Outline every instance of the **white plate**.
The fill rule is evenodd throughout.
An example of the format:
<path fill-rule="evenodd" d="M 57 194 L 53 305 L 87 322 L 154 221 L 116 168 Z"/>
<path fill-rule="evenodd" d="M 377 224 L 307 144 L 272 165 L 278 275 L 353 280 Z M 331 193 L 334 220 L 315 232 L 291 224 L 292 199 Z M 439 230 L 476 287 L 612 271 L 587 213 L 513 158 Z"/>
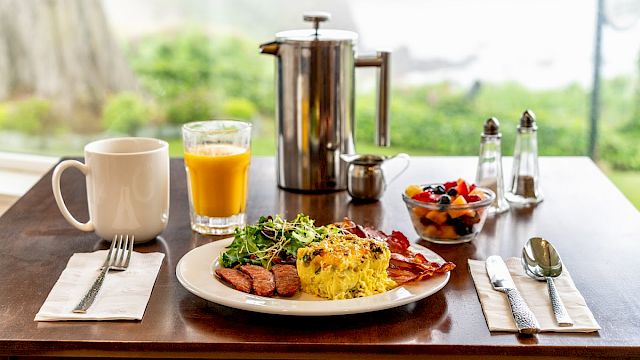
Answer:
<path fill-rule="evenodd" d="M 230 238 L 210 243 L 193 249 L 182 257 L 176 268 L 176 274 L 179 281 L 188 291 L 204 299 L 234 308 L 257 312 L 275 314 L 307 316 L 342 315 L 369 312 L 401 306 L 422 299 L 435 293 L 445 286 L 449 280 L 450 276 L 448 272 L 423 281 L 398 287 L 384 293 L 360 298 L 340 300 L 327 300 L 301 292 L 290 298 L 278 297 L 269 298 L 246 293 L 236 290 L 219 280 L 214 274 L 214 269 L 220 266 L 218 260 L 219 256 L 234 239 Z M 432 251 L 419 245 L 413 244 L 413 249 L 424 254 L 430 261 L 444 262 L 444 259 Z"/>

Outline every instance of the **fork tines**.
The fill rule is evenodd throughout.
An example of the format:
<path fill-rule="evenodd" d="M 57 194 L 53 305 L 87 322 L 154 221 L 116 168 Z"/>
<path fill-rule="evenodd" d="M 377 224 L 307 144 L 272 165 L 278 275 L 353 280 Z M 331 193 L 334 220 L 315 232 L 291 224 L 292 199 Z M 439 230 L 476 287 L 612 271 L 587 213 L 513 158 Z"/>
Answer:
<path fill-rule="evenodd" d="M 129 266 L 131 255 L 133 251 L 134 235 L 115 235 L 113 242 L 117 242 L 115 246 L 116 252 L 110 265 L 112 269 L 120 270 L 124 270 Z M 112 248 L 114 247 L 112 243 Z"/>

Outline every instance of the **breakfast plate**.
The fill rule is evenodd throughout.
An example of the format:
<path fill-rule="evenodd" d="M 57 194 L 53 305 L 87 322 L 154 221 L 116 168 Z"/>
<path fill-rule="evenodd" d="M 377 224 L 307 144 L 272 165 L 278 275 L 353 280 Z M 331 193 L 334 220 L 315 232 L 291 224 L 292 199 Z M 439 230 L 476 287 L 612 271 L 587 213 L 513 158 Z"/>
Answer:
<path fill-rule="evenodd" d="M 229 238 L 212 242 L 193 249 L 183 256 L 176 267 L 176 274 L 179 281 L 188 291 L 206 300 L 233 308 L 263 313 L 303 316 L 321 316 L 355 314 L 387 309 L 411 303 L 432 295 L 441 289 L 448 283 L 450 276 L 449 272 L 437 275 L 426 280 L 400 286 L 384 293 L 352 299 L 336 300 L 327 300 L 300 291 L 294 296 L 289 298 L 277 297 L 263 297 L 238 291 L 217 278 L 214 272 L 220 265 L 218 260 L 220 256 L 232 242 L 233 238 Z M 431 261 L 443 263 L 444 259 L 434 252 L 417 244 L 412 244 L 413 250 L 421 253 Z"/>

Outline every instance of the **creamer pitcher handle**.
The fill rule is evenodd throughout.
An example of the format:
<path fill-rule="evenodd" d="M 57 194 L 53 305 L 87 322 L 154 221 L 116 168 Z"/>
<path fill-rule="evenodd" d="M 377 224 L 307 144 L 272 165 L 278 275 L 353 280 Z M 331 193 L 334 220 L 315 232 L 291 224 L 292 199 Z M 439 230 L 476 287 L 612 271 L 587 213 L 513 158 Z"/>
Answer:
<path fill-rule="evenodd" d="M 393 176 L 390 181 L 385 181 L 385 185 L 388 185 L 397 179 L 400 175 L 406 171 L 410 164 L 410 157 L 408 154 L 404 153 L 399 153 L 391 157 L 384 161 L 388 161 L 398 159 L 405 161 L 405 163 L 404 167 Z"/>
<path fill-rule="evenodd" d="M 65 169 L 70 167 L 74 167 L 80 170 L 85 176 L 89 170 L 87 166 L 79 161 L 71 160 L 65 160 L 58 164 L 53 171 L 52 180 L 52 187 L 55 199 L 59 209 L 66 220 L 76 228 L 83 231 L 94 231 L 94 226 L 91 219 L 86 223 L 82 223 L 76 220 L 66 207 L 61 193 L 60 184 L 60 178 Z"/>

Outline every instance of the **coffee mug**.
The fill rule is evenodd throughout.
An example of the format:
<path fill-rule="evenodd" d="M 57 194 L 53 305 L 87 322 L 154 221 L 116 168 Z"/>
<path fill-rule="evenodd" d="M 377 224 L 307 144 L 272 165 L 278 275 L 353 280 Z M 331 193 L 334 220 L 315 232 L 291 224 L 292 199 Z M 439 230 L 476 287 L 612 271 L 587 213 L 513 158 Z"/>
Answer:
<path fill-rule="evenodd" d="M 111 240 L 116 235 L 134 235 L 136 243 L 153 239 L 165 229 L 168 221 L 169 205 L 169 158 L 167 142 L 158 139 L 129 137 L 99 140 L 88 144 L 84 147 L 85 163 L 73 160 L 65 160 L 58 164 L 54 170 L 52 178 L 52 187 L 56 202 L 62 214 L 70 224 L 82 231 L 95 231 L 97 235 L 106 240 Z M 89 218 L 88 222 L 82 223 L 76 220 L 66 207 L 60 189 L 60 177 L 68 167 L 75 167 L 86 176 L 86 183 Z"/>

